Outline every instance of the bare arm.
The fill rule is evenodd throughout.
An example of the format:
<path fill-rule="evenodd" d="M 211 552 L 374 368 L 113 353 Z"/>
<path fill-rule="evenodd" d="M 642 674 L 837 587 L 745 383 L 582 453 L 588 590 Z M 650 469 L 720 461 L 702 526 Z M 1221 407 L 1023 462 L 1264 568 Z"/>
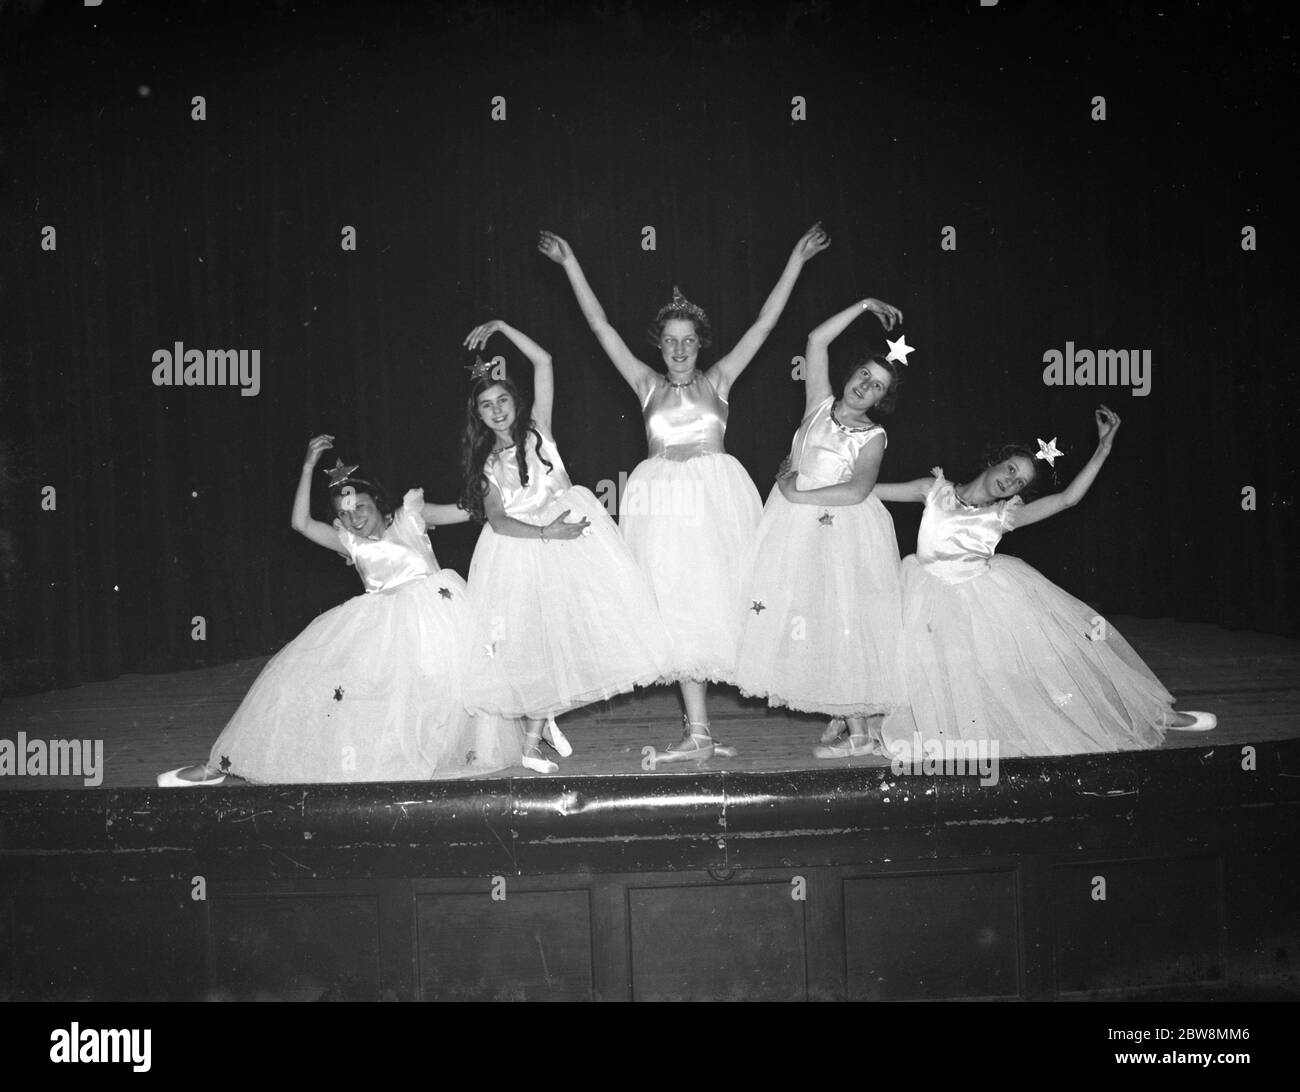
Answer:
<path fill-rule="evenodd" d="M 872 492 L 880 500 L 886 502 L 923 502 L 934 482 L 934 478 L 928 477 L 900 483 L 877 483 Z"/>
<path fill-rule="evenodd" d="M 294 499 L 291 517 L 291 527 L 314 543 L 348 557 L 335 527 L 310 518 L 310 505 L 311 475 L 324 451 L 333 448 L 333 436 L 321 435 L 310 441 Z"/>
<path fill-rule="evenodd" d="M 534 525 L 507 515 L 499 490 L 494 483 L 489 482 L 489 487 L 484 499 L 484 510 L 487 521 L 495 533 L 507 537 L 525 538 L 541 541 L 570 540 L 578 537 L 589 525 L 589 521 L 584 517 L 578 522 L 565 522 L 570 510 L 565 510 L 548 525 Z"/>
<path fill-rule="evenodd" d="M 805 262 L 830 245 L 830 240 L 819 224 L 813 226 L 797 243 L 788 260 L 783 273 L 764 304 L 757 319 L 732 350 L 716 362 L 706 374 L 721 398 L 727 399 L 731 386 L 750 363 L 771 332 L 782 313 Z"/>
<path fill-rule="evenodd" d="M 633 354 L 621 337 L 608 321 L 604 311 L 588 282 L 572 250 L 565 240 L 551 232 L 543 231 L 540 236 L 538 249 L 564 269 L 585 318 L 607 355 L 623 377 L 636 393 L 640 402 L 644 402 L 657 377 L 657 373 Z"/>
<path fill-rule="evenodd" d="M 533 399 L 533 419 L 544 433 L 550 435 L 553 404 L 554 386 L 552 360 L 551 355 L 525 334 L 501 320 L 492 320 L 477 326 L 467 337 L 465 343 L 467 349 L 483 349 L 493 333 L 499 332 L 505 335 L 532 363 L 534 371 Z"/>
<path fill-rule="evenodd" d="M 884 451 L 884 434 L 880 433 L 867 441 L 856 459 L 851 477 L 847 481 L 828 486 L 805 490 L 798 489 L 795 485 L 795 472 L 780 479 L 779 483 L 783 496 L 792 503 L 828 507 L 850 506 L 861 503 L 873 492 Z"/>
<path fill-rule="evenodd" d="M 892 306 L 871 297 L 856 302 L 822 323 L 810 333 L 805 350 L 806 361 L 805 382 L 805 415 L 834 393 L 829 380 L 829 346 L 850 324 L 867 311 L 874 312 L 887 332 L 892 331 L 903 319 L 902 313 Z"/>
<path fill-rule="evenodd" d="M 1079 503 L 1089 490 L 1110 453 L 1115 434 L 1120 424 L 1119 416 L 1103 405 L 1095 413 L 1098 429 L 1098 445 L 1090 459 L 1070 483 L 1065 490 L 1033 501 L 1025 505 L 1014 515 L 1014 527 L 1021 528 L 1051 517 Z"/>
<path fill-rule="evenodd" d="M 439 526 L 461 524 L 469 521 L 470 517 L 468 512 L 456 504 L 447 504 L 425 503 L 421 511 L 426 526 Z"/>

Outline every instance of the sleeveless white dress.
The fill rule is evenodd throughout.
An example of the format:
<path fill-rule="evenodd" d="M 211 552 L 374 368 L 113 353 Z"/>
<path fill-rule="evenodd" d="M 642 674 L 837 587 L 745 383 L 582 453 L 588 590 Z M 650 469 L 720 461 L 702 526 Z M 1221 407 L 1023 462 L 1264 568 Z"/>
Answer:
<path fill-rule="evenodd" d="M 899 660 L 909 705 L 886 717 L 883 727 L 885 745 L 915 752 L 935 741 L 997 742 L 999 757 L 1055 755 L 1154 748 L 1161 744 L 1174 699 L 1125 640 L 1087 605 L 1066 593 L 1020 559 L 994 555 L 1002 535 L 1014 527 L 1020 498 L 978 509 L 958 500 L 954 486 L 939 473 L 926 498 L 916 554 L 903 561 L 903 626 Z"/>
<path fill-rule="evenodd" d="M 737 684 L 744 694 L 767 697 L 769 704 L 839 716 L 861 716 L 890 711 L 903 701 L 896 660 L 901 624 L 899 556 L 892 518 L 874 495 L 855 505 L 824 507 L 790 503 L 777 485 L 770 493 L 750 556 Z M 812 489 L 848 481 L 861 450 L 871 441 L 886 442 L 880 425 L 856 427 L 840 425 L 833 413 L 834 398 L 828 397 L 808 413 L 794 437 L 790 457 L 798 489 Z"/>

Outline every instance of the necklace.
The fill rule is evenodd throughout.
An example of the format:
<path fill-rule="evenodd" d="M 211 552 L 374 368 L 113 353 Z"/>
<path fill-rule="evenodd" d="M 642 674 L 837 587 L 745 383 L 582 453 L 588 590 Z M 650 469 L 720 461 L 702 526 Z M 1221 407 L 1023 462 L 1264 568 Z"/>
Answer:
<path fill-rule="evenodd" d="M 689 381 L 680 383 L 674 382 L 671 378 L 667 378 L 668 386 L 675 388 L 681 388 L 688 387 L 694 384 L 699 375 L 698 371 L 692 373 L 692 377 Z"/>
<path fill-rule="evenodd" d="M 955 498 L 963 507 L 974 510 L 978 510 L 989 507 L 994 502 L 990 501 L 979 505 L 970 503 L 963 499 L 958 491 L 958 487 L 954 486 L 953 490 L 953 494 Z"/>
<path fill-rule="evenodd" d="M 848 432 L 864 432 L 876 427 L 875 423 L 870 421 L 865 425 L 861 426 L 845 425 L 839 419 L 836 413 L 835 406 L 837 403 L 833 402 L 830 412 L 830 416 L 833 423 L 838 427 Z"/>

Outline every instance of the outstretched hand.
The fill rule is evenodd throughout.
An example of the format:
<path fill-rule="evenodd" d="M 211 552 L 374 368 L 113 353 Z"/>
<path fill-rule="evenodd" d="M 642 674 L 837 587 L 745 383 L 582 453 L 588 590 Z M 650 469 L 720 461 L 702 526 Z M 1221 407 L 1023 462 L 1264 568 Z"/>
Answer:
<path fill-rule="evenodd" d="M 818 221 L 802 236 L 794 248 L 794 256 L 805 262 L 829 247 L 831 240 Z"/>
<path fill-rule="evenodd" d="M 868 298 L 862 301 L 865 309 L 877 317 L 886 331 L 892 331 L 903 322 L 903 314 L 899 309 L 878 299 Z"/>
<path fill-rule="evenodd" d="M 466 338 L 464 344 L 466 349 L 472 350 L 484 348 L 489 338 L 495 333 L 501 330 L 505 325 L 504 320 L 494 319 L 475 327 Z"/>
<path fill-rule="evenodd" d="M 322 434 L 309 441 L 304 466 L 309 469 L 314 468 L 325 451 L 333 448 L 333 435 Z"/>
<path fill-rule="evenodd" d="M 1121 423 L 1120 417 L 1112 410 L 1103 404 L 1094 412 L 1098 430 L 1098 447 L 1108 451 L 1113 443 L 1114 437 Z"/>
<path fill-rule="evenodd" d="M 538 250 L 553 261 L 561 265 L 573 256 L 573 251 L 567 242 L 561 237 L 551 232 L 543 230 L 539 233 Z"/>

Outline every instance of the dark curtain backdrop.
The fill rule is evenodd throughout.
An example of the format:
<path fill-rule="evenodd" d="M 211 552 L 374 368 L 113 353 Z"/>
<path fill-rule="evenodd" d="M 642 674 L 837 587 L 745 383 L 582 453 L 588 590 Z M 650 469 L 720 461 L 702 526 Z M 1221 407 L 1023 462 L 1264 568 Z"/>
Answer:
<path fill-rule="evenodd" d="M 352 569 L 289 530 L 290 505 L 307 438 L 321 431 L 396 491 L 420 484 L 432 500 L 456 496 L 469 329 L 503 316 L 553 352 L 557 374 L 556 434 L 575 481 L 592 487 L 632 469 L 645 451 L 637 404 L 588 331 L 562 272 L 534 250 L 539 227 L 565 235 L 624 339 L 645 351 L 644 328 L 675 283 L 709 311 L 723 351 L 745 332 L 804 228 L 822 219 L 834 246 L 808 265 L 777 328 L 735 390 L 727 444 L 766 494 L 803 408 L 790 366 L 815 323 L 866 294 L 902 307 L 911 355 L 882 477 L 970 473 L 987 441 L 1058 436 L 1066 481 L 1094 448 L 1093 407 L 1105 400 L 1125 420 L 1113 456 L 1082 506 L 1008 540 L 1004 547 L 1100 610 L 1297 633 L 1294 508 L 1296 33 L 1280 6 L 805 3 L 766 7 L 686 4 L 221 4 L 106 3 L 98 9 L 28 2 L 1 4 L 4 233 L 0 453 L 0 562 L 10 691 L 271 652 L 322 610 L 361 590 Z M 151 385 L 152 353 L 179 341 L 192 348 L 261 349 L 261 392 Z M 1043 353 L 1075 346 L 1152 350 L 1152 392 L 1043 385 Z M 437 531 L 440 560 L 465 573 L 477 528 Z M 866 318 L 833 346 L 836 360 L 884 339 Z M 893 505 L 902 552 L 913 550 L 920 508 Z M 1107 121 L 1090 120 L 1092 96 L 1106 96 Z M 1240 248 L 1245 224 L 1258 229 L 1258 252 Z M 357 252 L 339 248 L 344 225 L 357 228 Z M 806 97 L 808 120 L 791 121 L 792 96 Z M 206 97 L 207 121 L 189 119 L 194 95 Z M 943 226 L 956 227 L 958 250 L 940 249 Z M 489 119 L 494 95 L 506 97 L 507 120 Z M 40 249 L 44 226 L 57 229 L 57 251 Z M 1244 486 L 1258 490 L 1257 511 L 1241 510 Z M 57 510 L 41 510 L 42 487 L 57 489 Z M 191 640 L 192 617 L 206 619 L 206 642 Z M 657 250 L 641 249 L 645 225 L 657 229 Z M 491 350 L 523 363 L 503 338 Z"/>

